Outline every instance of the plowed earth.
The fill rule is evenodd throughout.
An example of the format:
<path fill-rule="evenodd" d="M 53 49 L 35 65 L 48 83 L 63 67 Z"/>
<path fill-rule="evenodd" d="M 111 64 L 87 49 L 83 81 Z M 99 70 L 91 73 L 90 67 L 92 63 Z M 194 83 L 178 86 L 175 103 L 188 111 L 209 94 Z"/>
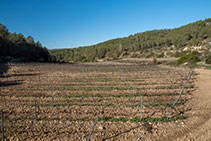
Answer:
<path fill-rule="evenodd" d="M 203 132 L 210 130 L 204 123 L 210 123 L 209 116 L 209 95 L 206 95 L 206 90 L 208 90 L 210 73 L 204 70 L 197 70 L 194 74 L 187 86 L 183 94 L 176 105 L 171 115 L 170 119 L 179 119 L 166 122 L 166 118 L 172 104 L 173 104 L 191 71 L 190 69 L 180 68 L 173 68 L 164 66 L 140 64 L 141 63 L 114 63 L 65 64 L 11 64 L 7 73 L 0 76 L 0 111 L 4 113 L 4 122 L 5 140 L 87 140 L 89 133 L 98 114 L 99 118 L 90 140 L 172 140 L 176 139 L 180 140 L 193 139 L 197 139 L 198 136 L 192 136 L 192 133 L 201 135 L 202 140 Z M 141 112 L 145 122 L 139 121 Z M 142 111 L 140 106 L 141 96 L 143 98 Z M 202 82 L 207 84 L 202 86 Z M 205 78 L 205 74 L 209 76 Z"/>

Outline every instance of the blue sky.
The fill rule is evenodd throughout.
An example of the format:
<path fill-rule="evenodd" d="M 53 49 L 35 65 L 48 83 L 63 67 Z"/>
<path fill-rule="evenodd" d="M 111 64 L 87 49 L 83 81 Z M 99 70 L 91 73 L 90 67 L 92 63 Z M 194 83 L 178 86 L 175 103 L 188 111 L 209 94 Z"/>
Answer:
<path fill-rule="evenodd" d="M 155 29 L 162 29 L 179 27 L 188 23 L 207 18 L 211 18 L 211 0 L 0 0 L 0 22 L 8 27 L 10 32 L 23 33 L 24 36 L 32 35 L 35 39 L 40 41 L 43 45 L 50 49 L 57 48 L 69 48 L 90 45 L 105 41 L 110 39 L 129 36 L 129 35 Z"/>

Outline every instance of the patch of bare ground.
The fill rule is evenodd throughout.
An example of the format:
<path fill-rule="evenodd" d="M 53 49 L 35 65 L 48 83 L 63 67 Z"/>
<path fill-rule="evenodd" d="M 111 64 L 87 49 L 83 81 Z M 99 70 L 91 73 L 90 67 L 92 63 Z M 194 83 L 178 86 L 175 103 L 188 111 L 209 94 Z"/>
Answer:
<path fill-rule="evenodd" d="M 187 105 L 188 105 L 190 110 L 186 113 L 188 117 L 189 118 L 183 121 L 179 121 L 174 123 L 168 123 L 164 124 L 159 127 L 160 133 L 161 133 L 157 139 L 155 136 L 154 140 L 182 140 L 186 141 L 188 140 L 192 141 L 193 140 L 197 140 L 210 141 L 211 139 L 211 86 L 211 72 L 210 70 L 200 69 L 196 69 L 197 76 L 197 80 L 195 83 L 196 89 L 197 90 L 193 92 L 193 99 L 188 102 Z"/>

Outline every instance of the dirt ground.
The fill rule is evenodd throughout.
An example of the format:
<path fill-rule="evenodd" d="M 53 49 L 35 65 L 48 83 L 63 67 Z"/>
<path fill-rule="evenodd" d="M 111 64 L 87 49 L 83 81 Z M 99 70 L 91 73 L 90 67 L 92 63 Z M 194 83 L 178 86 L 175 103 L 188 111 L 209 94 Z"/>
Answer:
<path fill-rule="evenodd" d="M 163 129 L 163 137 L 161 134 L 161 136 L 157 138 L 156 137 L 153 139 L 158 140 L 178 140 L 178 141 L 182 140 L 187 141 L 187 140 L 191 141 L 195 140 L 199 141 L 210 141 L 211 139 L 211 72 L 210 70 L 200 69 L 196 69 L 195 72 L 199 74 L 195 77 L 197 77 L 196 86 L 196 90 L 193 94 L 193 99 L 189 101 L 188 105 L 190 109 L 187 113 L 189 118 L 183 122 L 173 125 L 172 123 L 170 126 L 166 126 L 166 129 Z"/>
<path fill-rule="evenodd" d="M 175 140 L 180 141 L 210 141 L 211 139 L 211 72 L 210 70 L 200 69 L 196 69 L 195 72 L 197 75 L 196 77 L 197 81 L 195 81 L 195 86 L 196 90 L 193 92 L 193 96 L 191 100 L 187 102 L 188 109 L 185 113 L 188 117 L 186 120 L 167 123 L 157 124 L 152 125 L 152 133 L 147 132 L 146 131 L 145 136 L 141 135 L 139 139 L 141 140 L 154 141 L 171 141 Z M 133 139 L 129 137 L 132 141 L 136 139 Z M 143 124 L 141 127 L 145 128 Z"/>
<path fill-rule="evenodd" d="M 165 92 L 169 94 L 173 92 L 180 92 L 178 86 L 183 86 L 185 80 L 190 72 L 181 68 L 171 68 L 167 66 L 163 66 L 148 68 L 145 66 L 132 65 L 133 63 L 124 64 L 122 67 L 120 62 L 118 67 L 102 63 L 105 67 L 101 65 L 96 67 L 84 65 L 82 71 L 78 72 L 78 69 L 72 70 L 70 75 L 64 74 L 69 72 L 69 66 L 55 66 L 58 70 L 54 73 L 54 65 L 37 67 L 42 70 L 40 77 L 33 75 L 29 72 L 36 74 L 30 67 L 24 66 L 20 69 L 21 74 L 26 71 L 24 75 L 10 74 L 14 77 L 3 78 L 6 80 L 14 81 L 21 76 L 24 81 L 18 85 L 4 86 L 0 91 L 3 94 L 8 94 L 8 96 L 2 95 L 0 102 L 0 108 L 9 109 L 6 115 L 12 119 L 23 117 L 30 115 L 34 116 L 34 110 L 32 105 L 34 102 L 33 94 L 41 91 L 46 95 L 51 95 L 49 90 L 50 84 L 54 84 L 56 88 L 52 96 L 56 96 L 53 100 L 52 97 L 38 97 L 40 107 L 38 116 L 43 120 L 36 121 L 32 120 L 16 120 L 12 121 L 6 120 L 5 124 L 6 130 L 6 140 L 86 140 L 99 110 L 102 111 L 99 107 L 103 107 L 102 103 L 109 103 L 115 106 L 104 106 L 103 113 L 99 116 L 105 115 L 109 117 L 125 117 L 127 118 L 139 116 L 139 108 L 123 107 L 117 105 L 127 102 L 127 98 L 123 97 L 111 97 L 116 94 L 123 94 L 129 92 L 121 89 L 113 90 L 113 86 L 122 88 L 120 84 L 124 84 L 121 80 L 117 81 L 118 74 L 115 70 L 120 67 L 124 72 L 128 79 L 135 80 L 130 82 L 136 87 L 138 93 L 157 94 Z M 191 140 L 211 140 L 211 86 L 211 71 L 203 69 L 196 69 L 195 72 L 188 85 L 193 84 L 194 88 L 190 87 L 186 89 L 180 100 L 188 99 L 184 105 L 178 105 L 174 112 L 174 116 L 187 116 L 187 119 L 168 122 L 123 122 L 115 122 L 99 120 L 91 137 L 91 140 L 102 141 L 102 140 L 115 141 L 154 141 Z M 64 94 L 69 95 L 73 94 L 90 95 L 93 93 L 104 95 L 109 93 L 110 97 L 71 97 L 73 98 L 58 97 L 62 91 L 61 87 L 70 86 L 67 82 L 71 78 L 71 89 L 67 89 L 63 90 Z M 145 104 L 150 101 L 155 102 L 156 97 L 173 104 L 169 96 L 156 96 L 145 99 Z M 44 72 L 51 66 L 53 68 L 48 71 L 53 77 L 46 77 Z M 159 109 L 164 107 L 160 106 L 159 107 L 150 107 L 150 111 L 155 111 L 157 108 L 159 113 Z M 66 120 L 66 117 L 72 117 L 79 120 Z M 21 94 L 30 95 L 27 97 L 16 97 Z M 74 65 L 70 68 L 80 68 L 81 66 Z M 99 69 L 94 74 L 92 68 Z M 146 117 L 147 107 L 145 107 L 144 114 Z M 139 103 L 140 99 L 136 99 L 135 103 Z M 52 100 L 56 106 L 51 106 Z M 66 85 L 59 85 L 61 81 Z M 14 113 L 19 116 L 13 118 Z M 81 81 L 81 78 L 88 80 L 86 81 Z M 105 76 L 107 81 L 102 81 Z M 71 104 L 64 106 L 69 101 Z M 60 71 L 66 67 L 66 71 Z M 19 103 L 21 101 L 23 106 L 21 107 Z M 92 89 L 87 89 L 92 85 Z M 166 106 L 167 112 L 170 110 Z M 137 112 L 137 116 L 132 114 Z M 109 65 L 110 69 L 106 71 Z M 146 89 L 137 89 L 142 87 Z M 144 81 L 139 80 L 141 77 Z M 85 106 L 80 105 L 82 102 Z M 90 76 L 93 79 L 89 80 Z M 175 96 L 172 96 L 174 101 Z M 109 74 L 107 79 L 106 75 Z M 147 114 L 152 115 L 150 112 Z M 29 69 L 28 71 L 25 67 Z M 68 78 L 65 77 L 72 76 Z M 145 83 L 145 85 L 140 84 Z"/>

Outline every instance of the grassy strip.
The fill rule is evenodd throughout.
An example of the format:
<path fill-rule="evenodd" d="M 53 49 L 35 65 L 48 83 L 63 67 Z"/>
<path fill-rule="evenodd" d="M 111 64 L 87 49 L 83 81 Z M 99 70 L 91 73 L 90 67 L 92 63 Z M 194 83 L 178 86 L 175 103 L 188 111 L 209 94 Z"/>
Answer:
<path fill-rule="evenodd" d="M 124 97 L 128 98 L 126 97 L 132 97 L 133 95 L 129 94 L 121 94 L 123 95 L 119 94 L 115 95 L 108 94 L 102 95 L 104 94 L 97 94 L 93 95 L 89 94 L 83 95 L 85 94 L 76 94 L 68 95 L 64 95 L 60 94 L 62 95 L 56 95 L 52 96 L 55 98 L 57 97 L 70 98 L 82 98 L 97 97 L 101 98 L 108 97 L 114 97 L 119 98 Z M 179 94 L 177 93 L 167 93 L 163 94 L 165 93 L 161 94 L 163 93 L 159 94 L 161 93 L 155 94 L 157 93 L 153 94 L 148 94 L 144 93 L 146 94 L 135 94 L 134 93 L 134 97 L 146 96 L 147 97 L 162 96 L 176 96 Z M 4 96 L 11 96 L 24 97 L 53 97 L 50 95 L 40 94 L 21 94 L 19 95 L 1 95 Z M 182 95 L 186 95 L 188 94 L 184 94 Z"/>
<path fill-rule="evenodd" d="M 115 105 L 111 103 L 98 104 L 94 104 L 84 103 L 86 104 L 71 103 L 71 100 L 70 103 L 65 103 L 49 104 L 50 103 L 42 104 L 38 104 L 38 106 L 43 107 L 62 107 L 77 106 L 95 106 L 99 107 L 97 106 L 108 107 L 118 107 L 120 106 L 115 106 Z M 145 107 L 160 107 L 158 106 L 171 107 L 172 105 L 172 103 L 154 103 L 150 104 L 144 104 Z M 129 105 L 128 106 L 127 104 L 123 106 L 130 107 L 137 107 L 141 106 L 139 104 L 135 104 Z M 184 104 L 183 102 L 179 102 L 175 104 L 178 106 L 181 105 L 185 105 Z M 34 104 L 30 104 L 27 106 L 34 106 Z"/>
<path fill-rule="evenodd" d="M 158 118 L 154 118 L 150 117 L 139 119 L 141 118 L 134 118 L 130 119 L 124 118 L 109 118 L 103 115 L 102 118 L 99 119 L 99 121 L 101 121 L 108 122 L 106 121 L 115 122 L 137 122 L 135 123 L 140 122 L 155 122 L 153 123 L 162 122 L 169 122 L 174 121 L 187 119 L 189 117 L 185 116 L 175 117 L 171 119 L 167 119 L 167 117 Z M 28 117 L 30 118 L 23 117 L 19 117 L 21 118 L 5 118 L 5 120 L 12 121 L 24 121 L 28 120 L 45 121 L 52 121 L 56 120 L 58 121 L 62 120 L 63 122 L 63 119 L 57 118 L 36 118 Z M 64 121 L 92 121 L 91 119 L 75 118 L 69 117 L 71 118 L 65 118 Z"/>
<path fill-rule="evenodd" d="M 49 107 L 54 106 L 52 107 L 59 106 L 63 107 L 68 106 L 96 106 L 111 107 L 116 107 L 115 105 L 111 103 L 97 104 L 77 104 L 71 103 L 73 104 L 40 104 L 39 106 L 45 107 Z M 171 107 L 173 103 L 154 103 L 150 104 L 144 104 L 145 107 L 157 107 L 162 106 L 167 107 Z M 124 105 L 127 107 L 134 107 L 139 106 L 141 105 Z M 181 105 L 185 105 L 184 104 L 183 102 L 179 102 L 175 104 L 178 106 Z M 35 105 L 30 105 L 33 106 Z"/>
<path fill-rule="evenodd" d="M 118 83 L 113 83 L 113 84 L 109 82 L 109 83 L 100 84 L 96 84 L 87 82 L 88 83 L 82 83 L 74 84 L 76 83 L 71 84 L 73 83 L 67 84 L 63 84 L 63 85 L 68 87 L 77 86 L 85 86 L 83 85 L 88 86 L 97 86 L 95 85 L 100 86 L 112 86 L 110 87 L 117 86 L 125 86 L 125 85 L 123 82 L 122 84 Z M 138 83 L 133 85 L 161 85 L 164 84 L 162 85 L 167 84 L 172 84 L 170 83 Z M 49 86 L 52 84 L 36 84 L 32 86 L 39 86 L 37 87 L 44 86 Z"/>
<path fill-rule="evenodd" d="M 115 105 L 111 103 L 97 104 L 76 104 L 72 103 L 70 104 L 39 104 L 39 106 L 46 107 L 52 107 L 59 106 L 63 107 L 68 106 L 96 106 L 111 107 L 115 107 Z M 30 105 L 33 106 L 35 105 Z"/>
<path fill-rule="evenodd" d="M 59 91 L 82 91 L 80 90 L 85 91 L 107 91 L 122 90 L 129 90 L 132 88 L 124 87 L 86 87 L 76 88 L 70 87 L 72 88 L 68 88 L 64 87 L 66 88 L 60 87 L 62 88 L 54 88 L 51 90 L 56 91 L 54 90 Z M 151 89 L 150 90 L 154 89 L 158 90 L 163 89 L 179 89 L 182 87 L 178 86 L 177 87 L 171 86 L 160 86 L 158 87 L 151 88 L 149 87 L 150 88 L 145 87 L 139 88 L 134 88 L 137 90 L 147 90 Z M 22 90 L 26 91 L 24 90 L 37 91 L 50 91 L 50 87 L 49 89 L 38 89 L 34 88 L 30 89 L 19 88 L 11 89 L 11 88 L 8 90 L 21 90 L 22 92 Z M 192 86 L 187 86 L 184 88 L 189 89 L 194 88 L 194 85 L 190 85 Z"/>
<path fill-rule="evenodd" d="M 151 104 L 144 104 L 145 107 L 159 107 L 160 106 L 171 107 L 173 103 L 153 103 Z M 184 103 L 182 102 L 177 102 L 176 104 L 177 106 L 182 105 L 184 105 Z"/>
<path fill-rule="evenodd" d="M 186 119 L 189 117 L 185 116 L 175 117 L 171 119 L 167 119 L 167 117 L 157 118 L 148 117 L 140 119 L 141 118 L 134 118 L 130 119 L 124 118 L 109 118 L 103 115 L 102 118 L 99 119 L 103 121 L 119 122 L 128 122 L 126 121 L 135 122 L 168 122 L 180 120 Z"/>
<path fill-rule="evenodd" d="M 129 120 L 132 122 L 169 122 L 174 121 L 187 119 L 189 117 L 185 116 L 181 116 L 179 117 L 175 117 L 171 119 L 167 119 L 167 117 L 157 118 L 153 118 L 149 117 L 140 119 L 138 118 L 134 118 Z"/>
<path fill-rule="evenodd" d="M 146 107 L 157 107 L 162 106 L 167 107 L 171 107 L 173 103 L 153 103 L 149 104 L 142 104 Z M 136 105 L 125 105 L 128 107 L 132 107 L 141 106 L 138 104 Z M 183 105 L 185 104 L 183 102 L 179 102 L 175 104 L 178 105 L 176 106 Z"/>

